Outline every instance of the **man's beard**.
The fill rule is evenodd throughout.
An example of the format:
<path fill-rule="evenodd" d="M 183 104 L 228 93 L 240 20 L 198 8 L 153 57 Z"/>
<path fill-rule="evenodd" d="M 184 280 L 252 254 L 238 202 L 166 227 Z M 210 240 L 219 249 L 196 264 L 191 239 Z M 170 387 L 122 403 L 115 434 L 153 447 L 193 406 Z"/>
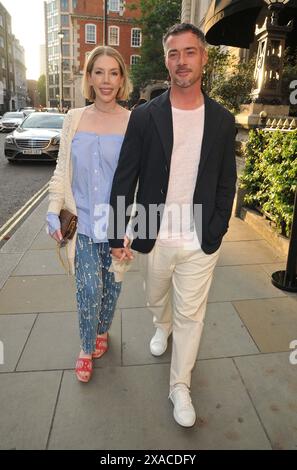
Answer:
<path fill-rule="evenodd" d="M 175 78 L 173 81 L 176 85 L 182 88 L 187 88 L 191 86 L 194 82 L 193 80 L 187 79 L 183 79 Z"/>

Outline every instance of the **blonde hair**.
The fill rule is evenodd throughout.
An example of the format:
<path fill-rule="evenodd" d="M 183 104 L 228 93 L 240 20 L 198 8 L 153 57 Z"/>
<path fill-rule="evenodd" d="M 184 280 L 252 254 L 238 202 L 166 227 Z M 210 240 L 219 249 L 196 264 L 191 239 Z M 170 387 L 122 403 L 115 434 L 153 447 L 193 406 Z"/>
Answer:
<path fill-rule="evenodd" d="M 88 82 L 88 75 L 90 75 L 93 69 L 94 64 L 98 57 L 106 55 L 107 56 L 112 57 L 118 62 L 120 69 L 121 76 L 123 77 L 123 84 L 120 88 L 117 94 L 116 99 L 121 100 L 127 100 L 132 90 L 130 79 L 129 79 L 127 67 L 121 54 L 115 49 L 109 46 L 98 46 L 92 50 L 90 54 L 86 60 L 84 68 L 82 84 L 82 92 L 84 97 L 90 102 L 94 102 L 96 97 L 95 92 L 92 86 Z"/>

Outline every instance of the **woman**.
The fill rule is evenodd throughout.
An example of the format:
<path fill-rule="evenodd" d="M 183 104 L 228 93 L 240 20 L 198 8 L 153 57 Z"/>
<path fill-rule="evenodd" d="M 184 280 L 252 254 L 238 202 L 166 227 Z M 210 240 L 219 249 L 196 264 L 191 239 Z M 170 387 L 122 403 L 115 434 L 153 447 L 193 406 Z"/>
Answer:
<path fill-rule="evenodd" d="M 126 66 L 122 57 L 117 51 L 110 47 L 99 46 L 92 51 L 86 63 L 83 79 L 83 94 L 92 104 L 83 108 L 70 110 L 66 115 L 61 136 L 59 156 L 56 169 L 50 183 L 49 194 L 50 201 L 47 215 L 48 229 L 51 236 L 58 242 L 62 239 L 58 215 L 63 207 L 78 216 L 77 235 L 67 244 L 67 255 L 71 273 L 75 273 L 81 349 L 75 368 L 78 380 L 88 383 L 92 374 L 92 359 L 101 357 L 108 349 L 108 331 L 111 325 L 121 286 L 121 282 L 115 282 L 114 273 L 109 272 L 111 260 L 106 232 L 108 215 L 105 205 L 109 203 L 111 187 L 130 113 L 129 111 L 117 104 L 117 100 L 124 100 L 128 98 L 130 87 Z"/>

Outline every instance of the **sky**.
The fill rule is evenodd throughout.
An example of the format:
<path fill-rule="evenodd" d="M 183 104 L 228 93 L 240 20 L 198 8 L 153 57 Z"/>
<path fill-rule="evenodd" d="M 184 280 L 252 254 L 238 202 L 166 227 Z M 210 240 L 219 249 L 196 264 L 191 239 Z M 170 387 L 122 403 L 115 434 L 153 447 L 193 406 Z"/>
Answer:
<path fill-rule="evenodd" d="M 40 45 L 45 44 L 44 25 L 44 0 L 0 0 L 3 6 L 4 6 L 11 16 L 12 26 L 12 32 L 20 42 L 20 44 L 25 48 L 25 61 L 27 69 L 26 78 L 37 80 L 40 75 Z"/>

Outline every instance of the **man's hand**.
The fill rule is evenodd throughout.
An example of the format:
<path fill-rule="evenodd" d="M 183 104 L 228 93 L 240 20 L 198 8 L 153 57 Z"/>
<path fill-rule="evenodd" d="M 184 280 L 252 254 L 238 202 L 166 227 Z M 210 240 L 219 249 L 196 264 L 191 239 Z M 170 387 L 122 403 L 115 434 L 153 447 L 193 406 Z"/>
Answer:
<path fill-rule="evenodd" d="M 132 252 L 130 248 L 130 240 L 125 235 L 124 242 L 124 247 L 122 248 L 112 248 L 111 250 L 112 256 L 114 256 L 117 260 L 122 261 L 127 260 L 131 260 L 134 258 Z"/>

